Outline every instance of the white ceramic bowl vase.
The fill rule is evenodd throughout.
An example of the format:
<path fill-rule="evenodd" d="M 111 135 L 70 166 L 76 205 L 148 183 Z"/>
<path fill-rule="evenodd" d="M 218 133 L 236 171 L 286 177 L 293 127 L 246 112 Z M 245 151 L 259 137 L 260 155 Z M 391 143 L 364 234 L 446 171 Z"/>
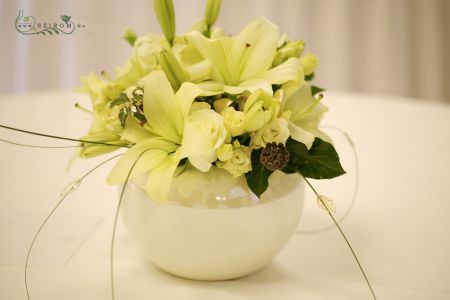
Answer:
<path fill-rule="evenodd" d="M 287 175 L 278 171 L 273 173 L 269 179 L 269 188 L 259 199 L 249 190 L 244 177 L 235 179 L 223 170 L 215 168 L 206 174 L 191 169 L 174 178 L 169 203 L 158 203 L 148 198 L 143 187 L 145 178 L 138 178 L 127 183 L 121 210 L 122 219 L 132 238 L 136 241 L 146 257 L 155 265 L 161 269 L 181 277 L 198 280 L 226 280 L 245 276 L 262 268 L 270 262 L 289 240 L 296 228 L 303 207 L 304 195 L 304 182 L 298 174 Z"/>

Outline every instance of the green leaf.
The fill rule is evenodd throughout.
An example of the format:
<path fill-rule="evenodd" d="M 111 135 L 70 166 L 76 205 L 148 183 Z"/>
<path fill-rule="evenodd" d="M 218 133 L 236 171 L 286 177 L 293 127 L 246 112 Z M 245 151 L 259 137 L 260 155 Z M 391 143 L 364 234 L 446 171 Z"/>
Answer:
<path fill-rule="evenodd" d="M 123 104 L 129 101 L 127 97 L 123 95 L 120 95 L 119 97 L 115 99 L 110 102 L 109 107 L 111 108 L 115 106 Z"/>
<path fill-rule="evenodd" d="M 309 178 L 320 179 L 330 179 L 345 174 L 345 172 L 340 164 L 339 157 L 337 153 L 332 144 L 326 142 L 316 137 L 312 146 L 309 152 L 312 158 L 311 160 L 307 161 L 303 164 L 298 166 L 299 172 L 304 176 Z"/>
<path fill-rule="evenodd" d="M 128 115 L 125 108 L 122 108 L 119 112 L 118 116 L 120 121 L 120 123 L 123 129 L 124 127 L 125 129 L 125 126 Z"/>
<path fill-rule="evenodd" d="M 286 147 L 290 153 L 290 160 L 288 164 L 288 166 L 297 166 L 305 163 L 312 160 L 312 158 L 306 146 L 306 145 L 291 138 L 289 138 L 286 143 Z"/>
<path fill-rule="evenodd" d="M 310 74 L 305 76 L 305 81 L 310 81 L 314 79 L 315 75 L 316 74 L 312 73 Z"/>
<path fill-rule="evenodd" d="M 251 155 L 252 167 L 252 171 L 248 172 L 245 174 L 247 181 L 248 186 L 255 195 L 259 197 L 267 190 L 268 186 L 268 179 L 270 175 L 271 175 L 273 171 L 268 170 L 261 164 L 259 159 L 262 149 L 254 150 Z"/>
<path fill-rule="evenodd" d="M 147 121 L 144 115 L 138 112 L 133 112 L 133 116 L 139 123 L 144 124 L 147 122 Z"/>
<path fill-rule="evenodd" d="M 138 87 L 136 88 L 132 91 L 133 98 L 135 99 L 132 99 L 136 101 L 138 100 L 142 100 L 143 98 L 143 88 Z"/>
<path fill-rule="evenodd" d="M 330 179 L 341 175 L 345 173 L 340 163 L 338 154 L 337 153 L 332 145 L 316 137 L 310 150 L 308 151 L 305 145 L 290 138 L 286 143 L 286 147 L 290 153 L 290 160 L 287 166 L 282 171 L 287 174 L 298 172 L 304 176 L 304 177 L 318 179 Z"/>
<path fill-rule="evenodd" d="M 324 91 L 325 91 L 325 89 L 315 86 L 312 85 L 311 88 L 312 95 L 315 96 L 315 95 Z"/>

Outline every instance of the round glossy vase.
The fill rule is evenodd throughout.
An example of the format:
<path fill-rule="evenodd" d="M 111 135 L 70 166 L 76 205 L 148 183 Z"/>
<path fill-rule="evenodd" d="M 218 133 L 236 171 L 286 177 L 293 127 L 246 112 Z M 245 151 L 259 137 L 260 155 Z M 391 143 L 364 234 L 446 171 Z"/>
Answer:
<path fill-rule="evenodd" d="M 155 265 L 161 269 L 178 276 L 198 280 L 224 280 L 242 277 L 258 270 L 267 265 L 286 244 L 296 229 L 303 208 L 304 192 L 304 183 L 298 174 L 287 175 L 280 172 L 274 172 L 269 179 L 269 188 L 259 199 L 249 190 L 244 177 L 234 178 L 222 169 L 214 168 L 206 174 L 191 169 L 174 178 L 169 203 L 158 203 L 148 198 L 143 187 L 144 177 L 129 182 L 125 191 L 121 212 L 123 221 L 130 234 L 143 251 L 144 255 Z"/>

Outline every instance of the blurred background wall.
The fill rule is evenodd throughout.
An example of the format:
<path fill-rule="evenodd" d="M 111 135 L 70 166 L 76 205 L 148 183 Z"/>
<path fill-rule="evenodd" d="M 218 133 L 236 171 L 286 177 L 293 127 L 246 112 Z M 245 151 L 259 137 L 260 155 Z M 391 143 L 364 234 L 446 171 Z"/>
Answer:
<path fill-rule="evenodd" d="M 319 55 L 320 66 L 317 72 L 316 83 L 330 89 L 407 96 L 424 99 L 450 102 L 450 1 L 445 0 L 222 0 L 222 10 L 217 24 L 235 35 L 249 22 L 260 15 L 264 15 L 280 26 L 280 30 L 289 34 L 292 38 L 306 40 L 307 50 Z M 0 93 L 15 93 L 51 89 L 69 89 L 80 84 L 79 77 L 92 70 L 98 72 L 105 70 L 113 74 L 114 67 L 123 65 L 130 52 L 128 44 L 121 40 L 123 29 L 131 25 L 140 36 L 150 32 L 160 32 L 152 8 L 152 0 L 115 1 L 99 0 L 94 1 L 84 0 L 75 1 L 63 0 L 0 0 Z M 87 26 L 69 35 L 47 36 L 23 35 L 16 31 L 14 24 L 19 10 L 23 10 L 25 15 L 32 15 L 39 21 L 58 20 L 61 14 L 71 15 L 73 21 Z M 206 0 L 174 0 L 177 17 L 177 33 L 184 33 L 194 22 L 201 19 Z"/>

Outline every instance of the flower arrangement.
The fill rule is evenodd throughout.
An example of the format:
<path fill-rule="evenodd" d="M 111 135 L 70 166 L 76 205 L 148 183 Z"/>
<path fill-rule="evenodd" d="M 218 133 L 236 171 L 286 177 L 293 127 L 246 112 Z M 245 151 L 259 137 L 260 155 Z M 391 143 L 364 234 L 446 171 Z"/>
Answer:
<path fill-rule="evenodd" d="M 132 30 L 126 30 L 125 39 L 133 46 L 132 55 L 113 79 L 104 72 L 99 76 L 92 73 L 82 78 L 83 86 L 77 90 L 88 93 L 92 103 L 92 125 L 79 152 L 80 157 L 87 158 L 113 151 L 120 147 L 129 148 L 113 169 L 108 178 L 110 184 L 119 184 L 135 176 L 147 174 L 146 191 L 152 199 L 163 202 L 167 201 L 172 178 L 186 167 L 193 167 L 202 172 L 207 172 L 213 167 L 225 169 L 233 177 L 245 176 L 249 188 L 258 197 L 267 189 L 269 176 L 276 170 L 286 173 L 300 173 L 304 178 L 329 179 L 345 173 L 329 137 L 317 127 L 328 108 L 321 103 L 323 89 L 310 84 L 319 61 L 314 54 L 304 53 L 304 41 L 291 40 L 285 35 L 281 35 L 276 25 L 262 17 L 250 23 L 236 36 L 230 36 L 214 25 L 219 12 L 220 1 L 208 1 L 204 20 L 196 23 L 191 31 L 182 35 L 175 35 L 175 16 L 172 1 L 156 0 L 153 5 L 164 36 L 150 35 L 138 38 Z"/>
<path fill-rule="evenodd" d="M 151 35 L 138 38 L 133 29 L 126 30 L 124 37 L 133 47 L 132 54 L 123 68 L 119 68 L 114 79 L 104 72 L 99 76 L 92 73 L 82 79 L 83 86 L 76 90 L 88 94 L 92 103 L 92 111 L 76 105 L 80 109 L 92 114 L 92 124 L 87 134 L 79 139 L 68 138 L 33 132 L 2 125 L 0 127 L 30 134 L 79 142 L 77 154 L 82 158 L 94 157 L 123 148 L 127 149 L 109 175 L 107 181 L 112 184 L 123 183 L 136 176 L 147 176 L 145 188 L 149 197 L 158 202 L 167 202 L 173 178 L 190 167 L 206 174 L 214 168 L 224 169 L 231 176 L 244 178 L 250 190 L 259 198 L 267 189 L 270 176 L 276 171 L 288 174 L 299 173 L 317 197 L 318 204 L 328 213 L 350 249 L 374 298 L 375 294 L 363 269 L 347 238 L 334 217 L 334 204 L 332 200 L 319 194 L 308 179 L 329 179 L 345 174 L 329 136 L 318 128 L 327 107 L 321 103 L 323 89 L 311 84 L 318 64 L 317 56 L 304 52 L 305 42 L 291 39 L 280 33 L 276 25 L 262 17 L 250 23 L 236 36 L 228 35 L 223 29 L 214 26 L 220 10 L 220 0 L 207 0 L 205 18 L 195 24 L 190 32 L 182 35 L 175 35 L 175 15 L 172 0 L 154 0 L 154 8 L 164 36 Z M 25 285 L 28 299 L 30 299 L 27 282 L 27 267 L 33 245 L 43 227 L 68 194 L 77 189 L 83 179 L 94 170 L 118 156 L 114 156 L 101 163 L 82 177 L 68 185 L 61 195 L 61 199 L 40 226 L 28 250 L 25 266 Z M 111 287 L 114 300 L 113 267 L 113 249 L 118 210 L 117 208 L 111 243 Z M 0 140 L 22 146 L 27 145 Z M 31 147 L 50 148 L 44 146 Z"/>

